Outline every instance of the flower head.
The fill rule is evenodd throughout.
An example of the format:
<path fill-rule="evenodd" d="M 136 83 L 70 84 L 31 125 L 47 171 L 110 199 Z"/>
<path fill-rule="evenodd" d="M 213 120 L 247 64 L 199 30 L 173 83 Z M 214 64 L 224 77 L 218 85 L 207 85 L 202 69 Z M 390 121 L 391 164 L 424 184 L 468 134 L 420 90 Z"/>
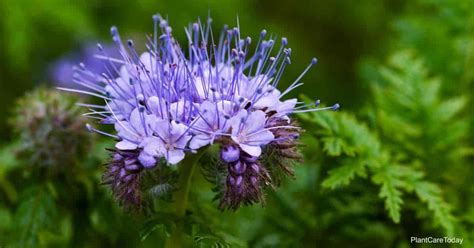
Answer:
<path fill-rule="evenodd" d="M 21 144 L 17 156 L 35 167 L 42 167 L 47 168 L 56 172 L 64 172 L 69 171 L 76 165 L 78 160 L 82 159 L 89 149 L 92 140 L 90 136 L 83 127 L 88 119 L 76 117 L 81 114 L 81 109 L 74 105 L 79 98 L 64 95 L 57 91 L 41 87 L 40 88 L 28 93 L 18 100 L 13 110 L 14 114 L 10 122 L 14 130 L 20 136 Z"/>
<path fill-rule="evenodd" d="M 301 129 L 291 122 L 291 113 L 315 111 L 339 107 L 318 108 L 314 105 L 304 105 L 296 99 L 285 99 L 289 92 L 302 85 L 301 78 L 316 62 L 315 58 L 297 79 L 281 92 L 276 88 L 285 69 L 290 63 L 291 48 L 287 48 L 288 41 L 285 37 L 279 42 L 267 37 L 265 29 L 257 40 L 255 50 L 249 48 L 253 39 L 241 35 L 239 28 L 224 28 L 218 37 L 213 37 L 210 18 L 205 25 L 199 21 L 188 26 L 185 30 L 189 42 L 186 49 L 182 49 L 173 37 L 168 21 L 159 15 L 154 15 L 154 34 L 148 37 L 147 51 L 139 55 L 132 40 L 122 41 L 116 27 L 111 28 L 112 38 L 119 52 L 119 57 L 109 56 L 99 44 L 97 58 L 103 61 L 107 73 L 97 74 L 83 66 L 77 67 L 75 81 L 89 90 L 61 89 L 90 95 L 102 98 L 106 104 L 102 105 L 81 104 L 91 109 L 90 117 L 98 119 L 103 123 L 114 125 L 116 134 L 105 133 L 92 127 L 89 129 L 118 139 L 116 150 L 126 152 L 133 151 L 142 168 L 154 169 L 161 159 L 172 165 L 179 164 L 187 154 L 216 143 L 221 145 L 220 159 L 229 166 L 225 197 L 221 204 L 234 209 L 242 202 L 250 203 L 260 201 L 262 188 L 271 183 L 271 176 L 260 159 L 268 146 L 285 158 L 293 157 L 296 134 Z"/>

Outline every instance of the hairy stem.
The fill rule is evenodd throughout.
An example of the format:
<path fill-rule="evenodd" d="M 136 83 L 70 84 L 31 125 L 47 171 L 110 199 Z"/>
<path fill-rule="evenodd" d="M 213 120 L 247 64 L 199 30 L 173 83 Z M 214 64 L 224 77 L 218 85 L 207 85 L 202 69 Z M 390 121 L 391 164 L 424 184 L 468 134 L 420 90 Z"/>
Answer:
<path fill-rule="evenodd" d="M 174 197 L 177 220 L 174 228 L 172 231 L 171 235 L 166 241 L 165 247 L 170 248 L 178 248 L 183 247 L 183 241 L 184 217 L 186 212 L 188 199 L 188 194 L 190 189 L 193 173 L 195 169 L 197 162 L 203 153 L 203 150 L 197 154 L 189 154 L 178 166 L 179 173 L 178 186 L 178 190 L 174 193 Z"/>

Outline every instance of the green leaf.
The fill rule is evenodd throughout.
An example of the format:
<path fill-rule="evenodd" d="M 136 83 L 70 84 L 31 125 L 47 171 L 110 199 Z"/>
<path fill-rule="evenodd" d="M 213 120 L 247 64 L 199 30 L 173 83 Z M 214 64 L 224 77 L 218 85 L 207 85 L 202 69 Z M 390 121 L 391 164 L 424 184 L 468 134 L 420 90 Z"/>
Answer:
<path fill-rule="evenodd" d="M 329 176 L 323 181 L 322 186 L 326 188 L 334 189 L 338 187 L 344 186 L 349 184 L 352 179 L 357 175 L 365 175 L 365 166 L 364 161 L 357 159 L 347 159 L 342 166 L 331 170 L 328 172 Z"/>
<path fill-rule="evenodd" d="M 149 236 L 158 231 L 158 234 L 162 236 L 163 237 L 169 237 L 176 218 L 177 217 L 173 214 L 164 212 L 158 212 L 154 213 L 154 217 L 150 218 L 144 223 L 140 229 L 139 233 L 140 239 L 142 242 L 146 240 Z"/>
<path fill-rule="evenodd" d="M 461 97 L 452 98 L 444 101 L 439 106 L 435 114 L 434 112 L 434 115 L 440 117 L 441 121 L 446 121 L 451 119 L 452 118 L 462 110 L 466 105 L 468 101 L 467 101 L 466 97 L 461 96 Z"/>
<path fill-rule="evenodd" d="M 341 139 L 334 137 L 323 138 L 324 144 L 324 150 L 331 156 L 339 156 L 342 152 L 342 145 L 343 147 L 342 141 Z"/>
<path fill-rule="evenodd" d="M 403 201 L 401 197 L 402 196 L 402 192 L 395 186 L 395 182 L 392 180 L 385 178 L 386 179 L 384 183 L 382 183 L 382 184 L 379 195 L 380 197 L 385 199 L 385 206 L 389 214 L 389 215 L 395 223 L 399 223 L 400 219 L 400 212 Z"/>
<path fill-rule="evenodd" d="M 420 180 L 423 176 L 423 174 L 409 167 L 390 163 L 386 161 L 381 163 L 381 166 L 373 169 L 374 173 L 372 179 L 376 184 L 380 185 L 380 191 L 379 196 L 385 200 L 385 207 L 387 210 L 391 219 L 397 224 L 400 220 L 400 213 L 403 202 L 402 196 L 404 191 L 409 191 L 413 190 L 413 182 Z"/>
<path fill-rule="evenodd" d="M 428 205 L 428 209 L 433 212 L 433 218 L 437 224 L 439 224 L 446 231 L 447 235 L 454 235 L 454 230 L 456 225 L 456 221 L 451 212 L 451 206 L 443 200 L 441 191 L 438 186 L 429 182 L 421 181 L 414 184 L 414 189 L 416 193 L 420 200 Z"/>
<path fill-rule="evenodd" d="M 17 150 L 22 146 L 21 142 L 17 141 L 16 141 L 4 147 L 0 148 L 0 177 L 7 174 L 8 172 L 18 166 L 19 166 L 18 160 L 17 160 L 15 155 Z"/>
<path fill-rule="evenodd" d="M 41 241 L 40 236 L 41 232 L 54 233 L 57 231 L 53 221 L 57 219 L 57 208 L 52 195 L 48 193 L 48 190 L 40 186 L 38 186 L 27 191 L 15 214 L 14 220 L 16 232 L 18 238 L 16 244 L 20 247 L 37 247 Z"/>
<path fill-rule="evenodd" d="M 161 183 L 163 184 L 158 184 L 148 189 L 148 192 L 152 198 L 162 198 L 166 196 L 170 193 L 173 188 L 173 187 L 171 184 L 167 183 Z"/>

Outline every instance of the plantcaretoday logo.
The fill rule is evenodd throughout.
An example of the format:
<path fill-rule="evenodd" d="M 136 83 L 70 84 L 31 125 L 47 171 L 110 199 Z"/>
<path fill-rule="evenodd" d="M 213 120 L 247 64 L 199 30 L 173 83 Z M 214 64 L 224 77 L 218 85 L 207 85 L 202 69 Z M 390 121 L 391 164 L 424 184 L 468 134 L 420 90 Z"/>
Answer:
<path fill-rule="evenodd" d="M 410 239 L 410 243 L 416 243 L 423 244 L 421 243 L 434 244 L 460 244 L 460 246 L 463 242 L 463 238 L 453 237 L 411 237 Z"/>

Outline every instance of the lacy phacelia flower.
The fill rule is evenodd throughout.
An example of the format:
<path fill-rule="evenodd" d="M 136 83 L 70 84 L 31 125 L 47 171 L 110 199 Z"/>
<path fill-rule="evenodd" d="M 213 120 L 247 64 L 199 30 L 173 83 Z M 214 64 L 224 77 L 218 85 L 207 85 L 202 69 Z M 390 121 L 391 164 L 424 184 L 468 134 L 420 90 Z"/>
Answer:
<path fill-rule="evenodd" d="M 242 203 L 260 202 L 262 198 L 262 188 L 271 184 L 271 174 L 261 158 L 266 156 L 265 152 L 271 152 L 280 164 L 287 160 L 300 158 L 296 148 L 300 128 L 291 121 L 290 114 L 338 108 L 338 104 L 325 108 L 317 108 L 318 103 L 306 105 L 296 99 L 285 99 L 289 92 L 302 85 L 301 78 L 316 62 L 315 58 L 297 79 L 281 92 L 277 87 L 285 67 L 290 64 L 291 49 L 287 47 L 287 39 L 283 38 L 277 50 L 277 42 L 271 38 L 266 39 L 266 30 L 262 31 L 254 49 L 250 47 L 251 37 L 242 37 L 239 28 L 224 28 L 218 37 L 213 37 L 211 29 L 211 19 L 205 25 L 200 22 L 190 24 L 185 30 L 189 42 L 183 50 L 172 36 L 172 29 L 160 15 L 154 15 L 154 34 L 148 37 L 147 51 L 139 55 L 132 40 L 122 42 L 116 27 L 111 28 L 112 37 L 121 56 L 111 58 L 99 44 L 97 59 L 103 60 L 106 73 L 96 74 L 82 64 L 76 68 L 75 81 L 90 90 L 61 89 L 95 96 L 104 99 L 105 105 L 80 104 L 91 109 L 90 117 L 100 119 L 102 123 L 115 125 L 116 134 L 106 133 L 90 126 L 89 130 L 117 138 L 116 153 L 121 156 L 133 154 L 133 164 L 145 169 L 154 169 L 161 159 L 172 165 L 178 164 L 186 155 L 213 144 L 219 144 L 221 148 L 220 159 L 229 167 L 221 207 L 235 209 Z M 130 174 L 123 176 L 114 172 L 112 177 L 121 182 L 128 180 Z M 115 168 L 124 163 L 122 158 L 118 160 L 114 158 L 111 168 Z M 291 174 L 291 170 L 283 163 L 282 168 Z"/>

